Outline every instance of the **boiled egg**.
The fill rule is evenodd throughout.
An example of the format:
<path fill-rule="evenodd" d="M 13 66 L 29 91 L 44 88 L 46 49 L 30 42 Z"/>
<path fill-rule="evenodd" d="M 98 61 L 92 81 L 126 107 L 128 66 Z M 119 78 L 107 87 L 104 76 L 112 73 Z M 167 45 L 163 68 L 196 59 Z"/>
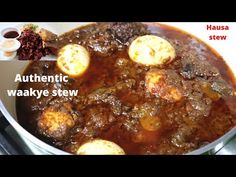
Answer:
<path fill-rule="evenodd" d="M 69 113 L 59 112 L 61 111 L 55 111 L 49 108 L 50 109 L 46 109 L 42 114 L 38 122 L 38 127 L 40 132 L 41 132 L 48 137 L 56 139 L 61 139 L 65 136 L 69 129 L 73 127 L 75 123 L 74 119 L 72 117 Z"/>
<path fill-rule="evenodd" d="M 96 140 L 92 140 L 84 144 L 78 149 L 76 154 L 81 155 L 124 155 L 125 153 L 123 149 L 118 145 L 113 142 L 105 140 L 99 139 L 94 139 Z"/>
<path fill-rule="evenodd" d="M 166 40 L 160 37 L 153 35 L 146 35 L 136 38 L 131 44 L 128 53 L 130 58 L 135 62 L 146 65 L 162 65 L 170 62 L 175 58 L 176 54 L 175 55 L 175 50 L 171 44 Z"/>
<path fill-rule="evenodd" d="M 175 74 L 174 73 L 166 70 L 156 69 L 158 68 L 153 68 L 146 73 L 145 80 L 145 84 L 147 91 L 154 95 L 155 95 L 171 102 L 175 102 L 181 100 L 182 96 L 183 98 L 182 92 L 177 86 L 170 82 L 172 80 L 167 77 L 171 74 Z M 175 77 L 177 78 L 176 75 Z"/>
<path fill-rule="evenodd" d="M 88 52 L 83 46 L 76 44 L 70 44 L 65 46 L 59 51 L 58 55 L 57 62 L 58 67 L 66 74 L 70 75 L 71 76 L 78 76 L 83 74 L 87 69 L 89 65 L 90 61 L 90 57 Z"/>

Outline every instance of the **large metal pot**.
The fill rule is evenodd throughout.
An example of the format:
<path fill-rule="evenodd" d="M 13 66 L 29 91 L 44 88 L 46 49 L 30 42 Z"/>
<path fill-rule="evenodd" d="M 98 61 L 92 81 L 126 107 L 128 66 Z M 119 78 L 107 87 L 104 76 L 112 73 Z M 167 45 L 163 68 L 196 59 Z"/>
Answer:
<path fill-rule="evenodd" d="M 68 154 L 67 152 L 60 150 L 45 143 L 34 136 L 27 131 L 20 125 L 18 124 L 15 111 L 15 98 L 7 96 L 6 90 L 11 89 L 16 89 L 18 83 L 15 83 L 14 80 L 17 73 L 22 73 L 30 61 L 16 61 L 0 61 L 0 79 L 1 83 L 0 102 L 0 109 L 3 114 L 9 122 L 15 129 L 32 151 L 35 154 L 61 154 L 65 155 Z M 236 24 L 232 23 L 221 23 L 221 25 L 227 25 L 230 26 L 230 30 L 225 32 L 226 31 L 220 31 L 229 38 L 225 41 L 212 41 L 208 40 L 209 35 L 220 32 L 210 31 L 206 30 L 206 25 L 211 23 L 164 23 L 178 28 L 179 28 L 188 32 L 196 36 L 203 41 L 207 43 L 217 51 L 224 58 L 226 62 L 231 68 L 236 76 L 236 52 L 234 52 L 233 47 L 236 43 L 236 37 L 233 33 L 233 28 L 236 28 Z M 223 136 L 211 143 L 205 146 L 193 151 L 187 154 L 202 154 L 204 153 L 211 154 L 217 151 L 231 138 L 236 134 L 236 127 L 228 132 Z M 86 23 L 40 23 L 39 25 L 56 33 L 60 34 L 70 30 L 80 25 L 84 25 Z M 16 26 L 12 23 L 8 24 L 0 25 L 0 29 L 4 27 L 11 26 Z M 212 23 L 212 25 L 220 25 L 219 23 L 216 24 Z"/>

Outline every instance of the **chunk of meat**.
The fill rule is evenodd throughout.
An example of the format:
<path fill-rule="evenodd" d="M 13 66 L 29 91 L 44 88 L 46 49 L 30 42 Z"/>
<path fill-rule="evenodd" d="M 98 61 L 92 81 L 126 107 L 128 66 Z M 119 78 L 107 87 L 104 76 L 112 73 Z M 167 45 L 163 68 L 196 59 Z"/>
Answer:
<path fill-rule="evenodd" d="M 119 73 L 119 78 L 123 79 L 121 80 L 129 78 L 133 78 L 137 77 L 137 69 L 139 73 L 143 71 L 144 70 L 137 68 L 139 67 L 135 67 L 135 66 L 131 60 L 126 58 L 118 58 L 116 61 L 115 65 L 116 69 L 115 72 L 118 73 Z"/>
<path fill-rule="evenodd" d="M 115 40 L 112 37 L 108 31 L 100 31 L 90 36 L 86 44 L 89 48 L 97 54 L 101 56 L 108 56 L 112 54 L 118 50 L 119 43 Z"/>
<path fill-rule="evenodd" d="M 108 56 L 112 54 L 118 50 L 125 48 L 123 47 L 129 45 L 132 38 L 146 34 L 150 33 L 149 32 L 144 24 L 140 23 L 133 23 L 117 22 L 115 23 L 100 23 L 98 27 L 100 27 L 99 31 L 91 35 L 88 40 L 86 45 L 90 48 L 94 50 L 93 51 L 102 56 Z"/>
<path fill-rule="evenodd" d="M 146 102 L 140 105 L 135 105 L 131 112 L 130 111 L 130 116 L 135 119 L 140 119 L 144 117 L 155 116 L 159 111 L 159 109 L 160 105 L 159 105 L 154 102 Z"/>
<path fill-rule="evenodd" d="M 110 126 L 110 125 L 116 121 L 116 119 L 115 117 L 110 110 L 106 105 L 95 105 L 91 106 L 82 111 L 83 116 L 84 114 L 85 120 L 85 126 L 90 132 L 94 136 L 96 135 L 95 132 L 99 132 L 104 130 Z"/>
<path fill-rule="evenodd" d="M 194 133 L 196 130 L 196 129 L 186 125 L 183 125 L 176 131 L 177 132 L 173 134 L 171 140 L 172 144 L 180 148 L 188 148 L 186 149 L 192 148 L 196 146 L 195 144 L 190 141 L 193 141 L 194 139 Z"/>
<path fill-rule="evenodd" d="M 234 90 L 225 80 L 221 79 L 218 79 L 214 81 L 213 82 L 211 85 L 212 89 L 220 94 L 224 96 L 229 96 L 229 95 L 233 96 L 234 92 Z"/>
<path fill-rule="evenodd" d="M 121 22 L 111 23 L 109 30 L 116 40 L 120 42 L 121 44 L 125 45 L 129 45 L 128 41 L 129 42 L 136 37 L 139 36 L 145 35 L 150 33 L 147 28 L 147 26 L 142 24 L 142 23 L 135 22 L 131 23 Z"/>
<path fill-rule="evenodd" d="M 186 106 L 186 110 L 188 114 L 189 119 L 191 119 L 191 121 L 197 121 L 202 118 L 205 117 L 209 116 L 212 106 L 213 99 L 209 97 L 209 94 L 211 94 L 213 93 L 207 93 L 203 92 L 203 88 L 202 88 L 205 82 L 203 82 L 197 81 L 199 82 L 191 81 L 182 81 L 183 85 L 185 97 L 187 98 Z M 210 96 L 212 97 L 213 97 L 212 95 Z"/>
<path fill-rule="evenodd" d="M 193 99 L 189 101 L 186 105 L 186 109 L 188 113 L 190 119 L 194 120 L 192 121 L 196 121 L 200 118 L 204 116 L 205 117 L 209 116 L 211 110 L 211 106 L 212 102 L 210 99 L 199 96 L 194 96 L 193 94 Z"/>
<path fill-rule="evenodd" d="M 119 82 L 113 87 L 104 88 L 100 88 L 91 93 L 85 98 L 86 104 L 88 104 L 89 105 L 102 103 L 109 104 L 111 109 L 115 115 L 121 115 L 127 108 L 126 106 L 122 104 L 121 100 L 116 96 L 116 93 L 120 90 L 127 88 L 132 88 L 135 84 L 135 80 L 131 79 L 128 79 L 123 82 Z"/>
<path fill-rule="evenodd" d="M 197 56 L 191 55 L 187 55 L 189 56 L 184 56 L 181 60 L 182 66 L 182 70 L 181 68 L 180 74 L 186 79 L 193 79 L 197 77 L 201 77 L 207 79 L 210 77 L 214 77 L 219 76 L 219 72 L 217 68 L 213 66 L 208 62 L 205 60 L 201 60 L 196 57 Z"/>
<path fill-rule="evenodd" d="M 122 105 L 120 101 L 114 94 L 116 91 L 116 89 L 114 88 L 102 88 L 95 90 L 95 91 L 88 95 L 87 99 L 87 103 L 90 104 L 98 103 L 98 104 L 102 102 L 110 105 L 110 106 L 112 110 L 115 115 L 120 115 L 122 111 Z"/>

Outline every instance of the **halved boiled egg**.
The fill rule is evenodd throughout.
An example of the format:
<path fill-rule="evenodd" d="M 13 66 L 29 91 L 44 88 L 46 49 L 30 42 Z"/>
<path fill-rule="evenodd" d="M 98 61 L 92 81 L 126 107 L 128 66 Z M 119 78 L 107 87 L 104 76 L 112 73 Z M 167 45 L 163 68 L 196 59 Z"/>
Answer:
<path fill-rule="evenodd" d="M 78 149 L 76 154 L 81 155 L 124 155 L 125 153 L 123 149 L 121 147 L 114 143 L 110 141 L 99 139 L 94 139 L 96 140 L 92 140 L 84 144 Z"/>
<path fill-rule="evenodd" d="M 76 44 L 70 44 L 65 46 L 61 49 L 60 50 L 58 54 L 57 63 L 58 67 L 66 74 L 70 75 L 71 76 L 78 76 L 84 73 L 88 67 L 90 62 L 90 57 L 88 52 L 83 46 Z"/>
<path fill-rule="evenodd" d="M 162 65 L 170 62 L 175 58 L 176 54 L 175 55 L 175 50 L 171 44 L 166 40 L 160 37 L 153 35 L 145 35 L 137 38 L 132 42 L 129 48 L 128 52 L 131 59 L 135 62 L 146 65 Z"/>

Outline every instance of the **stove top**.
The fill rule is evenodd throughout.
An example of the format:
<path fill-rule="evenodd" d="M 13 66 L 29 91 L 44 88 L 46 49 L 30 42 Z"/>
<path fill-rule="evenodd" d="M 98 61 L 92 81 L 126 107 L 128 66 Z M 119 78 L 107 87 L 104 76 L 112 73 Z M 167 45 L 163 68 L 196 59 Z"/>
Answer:
<path fill-rule="evenodd" d="M 0 111 L 0 155 L 32 155 L 34 150 L 35 149 L 30 149 L 21 138 L 14 129 L 6 120 Z M 218 151 L 214 154 L 217 155 L 236 155 L 236 134 L 233 138 Z"/>

